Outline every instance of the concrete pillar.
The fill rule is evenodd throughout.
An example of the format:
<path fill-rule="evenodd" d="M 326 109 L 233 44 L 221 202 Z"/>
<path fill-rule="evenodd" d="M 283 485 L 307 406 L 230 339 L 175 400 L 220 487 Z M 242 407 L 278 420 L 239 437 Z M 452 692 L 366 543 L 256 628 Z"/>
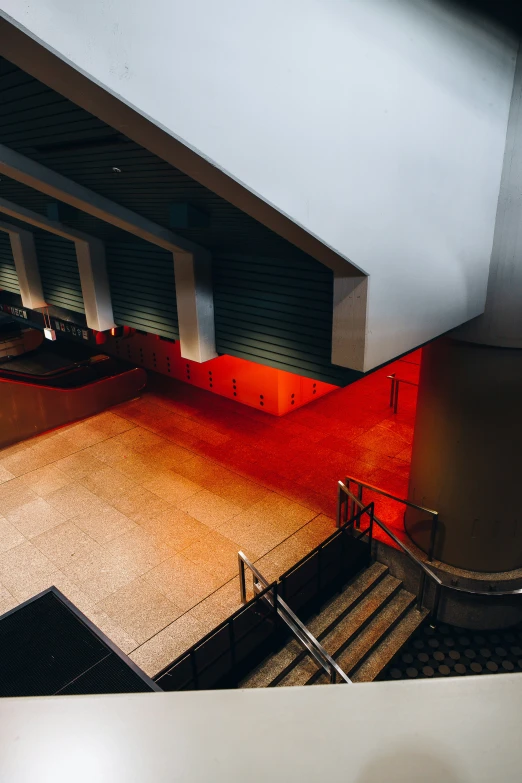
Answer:
<path fill-rule="evenodd" d="M 181 252 L 174 252 L 174 263 L 177 307 L 180 337 L 181 357 L 200 363 L 216 358 L 216 352 L 211 257 L 207 254 L 196 254 Z"/>
<path fill-rule="evenodd" d="M 440 511 L 440 530 L 435 555 L 445 563 L 465 569 L 484 572 L 502 572 L 522 567 L 522 233 L 519 229 L 522 217 L 522 57 L 518 56 L 509 120 L 484 314 L 424 348 L 422 361 L 409 493 L 409 499 Z M 422 548 L 427 549 L 426 526 L 415 512 L 408 511 L 404 520 L 409 534 Z"/>
<path fill-rule="evenodd" d="M 425 348 L 422 361 L 409 490 L 409 500 L 439 511 L 439 531 L 434 557 L 450 565 L 474 571 L 501 572 L 522 567 L 522 350 L 488 347 L 442 337 Z M 406 528 L 411 537 L 426 551 L 428 547 L 429 525 L 422 516 L 410 510 L 405 517 Z"/>

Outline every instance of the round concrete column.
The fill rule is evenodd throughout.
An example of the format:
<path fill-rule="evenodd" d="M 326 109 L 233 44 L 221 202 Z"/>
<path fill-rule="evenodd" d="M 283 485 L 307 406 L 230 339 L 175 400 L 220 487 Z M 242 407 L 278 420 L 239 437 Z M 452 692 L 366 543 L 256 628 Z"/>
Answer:
<path fill-rule="evenodd" d="M 435 557 L 452 566 L 482 572 L 500 572 L 522 567 L 522 350 L 484 346 L 448 338 L 441 338 L 424 348 L 422 360 L 408 499 L 439 511 L 440 518 Z M 406 529 L 414 541 L 427 552 L 430 529 L 425 517 L 410 510 L 405 517 Z"/>

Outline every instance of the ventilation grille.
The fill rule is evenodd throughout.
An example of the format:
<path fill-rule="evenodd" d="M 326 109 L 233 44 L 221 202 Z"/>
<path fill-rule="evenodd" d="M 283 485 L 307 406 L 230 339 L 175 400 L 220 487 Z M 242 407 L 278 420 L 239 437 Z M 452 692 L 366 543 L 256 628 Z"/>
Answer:
<path fill-rule="evenodd" d="M 75 246 L 73 242 L 46 232 L 35 232 L 35 243 L 39 265 L 44 297 L 47 303 L 75 312 L 85 313 L 77 262 Z"/>

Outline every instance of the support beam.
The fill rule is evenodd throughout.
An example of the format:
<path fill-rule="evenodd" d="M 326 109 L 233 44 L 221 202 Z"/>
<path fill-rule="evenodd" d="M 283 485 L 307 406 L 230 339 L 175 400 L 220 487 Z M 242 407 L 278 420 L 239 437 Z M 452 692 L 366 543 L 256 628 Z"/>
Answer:
<path fill-rule="evenodd" d="M 199 363 L 215 357 L 214 311 L 211 278 L 211 259 L 208 251 L 196 244 L 55 172 L 48 168 L 0 144 L 0 172 L 35 189 L 171 252 L 179 259 L 179 263 L 174 262 L 182 356 Z M 88 269 L 93 269 L 92 260 L 98 251 L 92 251 L 90 264 L 82 257 L 84 279 L 79 257 L 84 251 L 78 251 L 77 243 L 77 253 L 88 325 L 100 330 L 113 326 L 94 326 L 97 317 L 101 323 L 108 323 L 110 298 L 97 276 L 88 273 Z M 4 199 L 0 199 L 0 210 L 69 239 L 85 241 L 92 243 L 92 239 L 55 221 L 51 221 Z M 95 282 L 100 286 L 96 299 L 92 300 L 92 289 Z M 105 265 L 100 262 L 98 266 L 105 269 Z"/>
<path fill-rule="evenodd" d="M 44 299 L 33 234 L 31 232 L 9 223 L 0 222 L 0 230 L 9 234 L 10 242 L 23 306 L 29 309 L 36 309 L 45 307 L 46 303 Z"/>
<path fill-rule="evenodd" d="M 87 324 L 89 328 L 99 331 L 104 331 L 115 327 L 106 265 L 105 252 L 103 242 L 87 234 L 75 230 L 56 221 L 52 221 L 39 214 L 0 197 L 0 211 L 34 226 L 74 242 L 75 246 Z M 39 307 L 45 306 L 42 293 L 42 303 Z M 27 307 L 35 308 L 27 303 Z"/>
<path fill-rule="evenodd" d="M 206 252 L 203 248 L 159 225 L 95 192 L 11 149 L 0 144 L 0 172 L 15 180 L 46 194 L 156 245 L 173 252 L 178 251 L 200 253 Z"/>
<path fill-rule="evenodd" d="M 367 370 L 365 363 L 366 326 L 368 277 L 364 276 L 354 277 L 335 272 L 334 277 L 333 313 L 332 332 L 332 347 L 331 360 L 333 364 L 363 372 Z"/>
<path fill-rule="evenodd" d="M 176 287 L 176 295 L 180 337 L 181 357 L 200 363 L 217 357 L 215 339 L 214 308 L 211 261 L 207 253 L 203 256 L 190 253 L 181 253 L 174 253 L 174 264 Z"/>

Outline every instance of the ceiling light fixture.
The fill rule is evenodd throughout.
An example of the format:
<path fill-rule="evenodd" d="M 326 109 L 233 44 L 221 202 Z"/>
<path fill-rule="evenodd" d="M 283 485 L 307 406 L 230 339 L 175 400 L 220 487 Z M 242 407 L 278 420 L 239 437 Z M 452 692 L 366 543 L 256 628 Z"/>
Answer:
<path fill-rule="evenodd" d="M 119 167 L 113 166 L 112 169 L 113 172 L 116 173 L 121 173 L 121 169 Z"/>

